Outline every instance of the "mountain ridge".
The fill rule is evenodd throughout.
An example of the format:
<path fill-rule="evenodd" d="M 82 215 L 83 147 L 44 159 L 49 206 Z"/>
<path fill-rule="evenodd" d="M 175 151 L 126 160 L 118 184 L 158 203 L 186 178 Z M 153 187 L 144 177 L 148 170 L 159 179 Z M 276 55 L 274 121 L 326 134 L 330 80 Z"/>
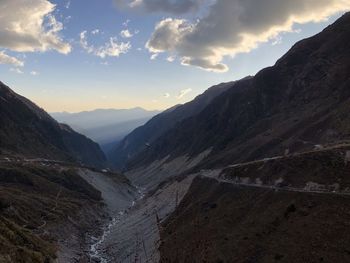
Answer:
<path fill-rule="evenodd" d="M 106 153 L 128 134 L 138 127 L 144 124 L 152 117 L 161 112 L 157 110 L 149 111 L 139 107 L 128 109 L 98 109 L 90 111 L 85 111 L 74 113 L 62 112 L 50 113 L 50 115 L 60 122 L 68 124 L 70 126 L 80 133 L 92 139 L 98 143 L 105 153 Z"/>
<path fill-rule="evenodd" d="M 0 131 L 0 149 L 2 154 L 7 155 L 22 155 L 28 158 L 43 158 L 81 162 L 92 166 L 105 167 L 107 160 L 97 144 L 90 139 L 82 135 L 77 133 L 67 125 L 60 124 L 42 109 L 32 102 L 16 93 L 0 81 L 0 125 L 2 128 Z"/>
<path fill-rule="evenodd" d="M 192 160 L 204 153 L 208 153 L 195 165 L 197 169 L 217 167 L 238 162 L 279 155 L 283 155 L 285 151 L 291 152 L 306 150 L 314 147 L 319 144 L 326 144 L 336 141 L 349 139 L 350 133 L 349 121 L 347 116 L 350 94 L 350 81 L 348 73 L 350 69 L 350 12 L 315 36 L 301 41 L 294 45 L 274 66 L 263 69 L 253 77 L 237 81 L 234 86 L 230 88 L 214 99 L 199 113 L 181 121 L 158 138 L 156 142 L 129 161 L 128 171 L 138 170 L 142 174 L 142 167 L 146 168 L 160 163 L 159 170 L 166 166 L 171 166 L 172 161 L 177 162 L 179 157 Z M 184 162 L 176 164 L 185 166 Z"/>
<path fill-rule="evenodd" d="M 144 125 L 135 129 L 134 131 L 129 134 L 112 150 L 108 156 L 111 163 L 117 168 L 121 169 L 125 168 L 128 160 L 135 156 L 147 147 L 146 145 L 151 144 L 163 133 L 171 128 L 177 123 L 187 117 L 199 112 L 214 98 L 233 85 L 236 82 L 220 83 L 212 87 L 207 90 L 202 94 L 198 96 L 192 101 L 182 105 L 176 105 L 155 116 Z"/>

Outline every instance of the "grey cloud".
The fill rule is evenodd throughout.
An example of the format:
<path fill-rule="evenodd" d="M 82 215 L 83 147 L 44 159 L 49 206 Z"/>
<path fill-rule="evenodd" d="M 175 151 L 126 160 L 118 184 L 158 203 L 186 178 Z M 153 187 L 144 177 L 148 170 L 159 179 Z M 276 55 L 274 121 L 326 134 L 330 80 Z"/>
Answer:
<path fill-rule="evenodd" d="M 155 12 L 163 12 L 173 14 L 183 14 L 194 11 L 199 9 L 200 5 L 203 0 L 115 0 L 115 1 L 119 7 L 128 8 L 150 13 Z"/>
<path fill-rule="evenodd" d="M 159 22 L 156 27 L 146 46 L 152 53 L 163 52 L 167 52 L 178 55 L 183 65 L 189 65 L 196 66 L 203 69 L 218 72 L 225 72 L 229 68 L 221 62 L 225 56 L 233 56 L 239 53 L 248 52 L 255 48 L 261 43 L 276 37 L 280 33 L 292 30 L 294 23 L 318 22 L 340 11 L 345 11 L 350 9 L 350 0 L 233 0 L 217 0 L 209 8 L 207 15 L 194 22 L 183 19 L 177 19 L 167 18 Z"/>

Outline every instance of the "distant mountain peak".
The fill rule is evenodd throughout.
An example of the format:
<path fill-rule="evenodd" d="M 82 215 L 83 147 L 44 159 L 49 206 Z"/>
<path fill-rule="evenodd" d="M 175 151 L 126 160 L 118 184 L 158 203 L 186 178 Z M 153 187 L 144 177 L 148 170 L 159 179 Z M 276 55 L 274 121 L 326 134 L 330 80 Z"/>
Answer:
<path fill-rule="evenodd" d="M 140 107 L 134 107 L 136 108 L 124 109 L 97 109 L 89 111 L 85 111 L 76 113 L 51 113 L 51 115 L 58 121 L 69 125 L 79 132 L 95 140 L 107 151 L 111 145 L 115 144 L 134 129 L 142 125 L 155 115 L 159 113 L 159 111 L 152 111 L 146 110 Z"/>

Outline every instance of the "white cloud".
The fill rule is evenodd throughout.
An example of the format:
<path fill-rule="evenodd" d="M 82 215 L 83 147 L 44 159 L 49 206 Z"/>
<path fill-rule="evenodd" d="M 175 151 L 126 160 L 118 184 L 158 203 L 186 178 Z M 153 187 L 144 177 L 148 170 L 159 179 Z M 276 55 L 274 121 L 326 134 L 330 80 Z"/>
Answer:
<path fill-rule="evenodd" d="M 10 64 L 17 67 L 22 67 L 24 66 L 24 62 L 15 57 L 10 56 L 5 53 L 5 51 L 0 51 L 0 64 Z"/>
<path fill-rule="evenodd" d="M 100 30 L 98 29 L 94 29 L 96 30 L 93 30 L 92 29 L 91 34 L 95 35 L 100 33 Z"/>
<path fill-rule="evenodd" d="M 67 9 L 69 9 L 71 4 L 71 1 L 70 0 L 66 2 L 65 7 Z"/>
<path fill-rule="evenodd" d="M 204 0 L 114 0 L 118 7 L 140 10 L 144 12 L 151 12 L 149 13 L 158 12 L 164 12 L 174 14 L 183 14 L 194 11 L 199 9 L 201 4 Z"/>
<path fill-rule="evenodd" d="M 163 96 L 166 98 L 170 98 L 170 94 L 169 93 L 165 93 Z"/>
<path fill-rule="evenodd" d="M 31 71 L 30 74 L 34 76 L 40 75 L 39 74 L 39 72 L 35 71 Z"/>
<path fill-rule="evenodd" d="M 271 44 L 273 45 L 273 46 L 282 44 L 283 38 L 282 40 L 282 36 L 278 35 L 273 39 L 273 40 Z"/>
<path fill-rule="evenodd" d="M 13 72 L 19 74 L 23 74 L 24 72 L 18 68 L 10 68 L 10 72 Z"/>
<path fill-rule="evenodd" d="M 124 29 L 126 30 L 122 30 L 120 33 L 120 36 L 124 38 L 129 38 L 133 37 L 133 35 L 128 29 Z"/>
<path fill-rule="evenodd" d="M 87 41 L 87 31 L 82 31 L 80 34 L 80 44 L 84 50 L 85 49 L 88 53 L 93 53 L 94 50 L 93 47 L 90 47 Z"/>
<path fill-rule="evenodd" d="M 72 17 L 73 16 L 68 16 L 64 18 L 64 23 L 67 24 L 71 21 Z"/>
<path fill-rule="evenodd" d="M 174 62 L 175 60 L 175 56 L 169 56 L 168 58 L 167 56 L 167 61 L 170 62 Z"/>
<path fill-rule="evenodd" d="M 177 99 L 181 99 L 182 98 L 189 93 L 192 92 L 192 89 L 190 88 L 182 90 L 181 90 L 178 95 L 177 98 Z"/>
<path fill-rule="evenodd" d="M 131 46 L 130 42 L 118 42 L 117 38 L 113 37 L 110 38 L 108 42 L 101 46 L 97 47 L 90 45 L 89 44 L 87 40 L 87 31 L 84 31 L 80 33 L 80 44 L 84 50 L 85 50 L 89 53 L 99 57 L 101 58 L 112 57 L 118 57 L 122 54 L 126 54 L 131 48 Z"/>
<path fill-rule="evenodd" d="M 66 54 L 70 52 L 71 48 L 70 44 L 63 41 L 59 34 L 63 27 L 62 23 L 58 22 L 53 14 L 56 6 L 47 0 L 1 0 L 0 13 L 0 46 L 18 52 L 30 52 L 39 51 L 43 52 L 49 50 L 55 50 L 61 53 Z"/>
<path fill-rule="evenodd" d="M 234 56 L 239 53 L 249 52 L 261 43 L 274 39 L 282 32 L 289 32 L 293 30 L 293 25 L 297 23 L 301 24 L 311 22 L 320 22 L 341 11 L 345 11 L 350 9 L 350 0 L 243 0 L 216 0 L 209 8 L 205 16 L 193 22 L 186 19 L 181 19 L 167 18 L 162 20 L 157 24 L 153 33 L 146 45 L 149 51 L 153 53 L 169 52 L 178 56 L 183 65 L 189 65 L 198 67 L 205 70 L 217 72 L 227 72 L 229 67 L 222 62 L 225 56 Z"/>
<path fill-rule="evenodd" d="M 159 54 L 157 53 L 155 53 L 151 55 L 150 59 L 152 60 L 156 60 L 156 58 L 157 58 Z"/>

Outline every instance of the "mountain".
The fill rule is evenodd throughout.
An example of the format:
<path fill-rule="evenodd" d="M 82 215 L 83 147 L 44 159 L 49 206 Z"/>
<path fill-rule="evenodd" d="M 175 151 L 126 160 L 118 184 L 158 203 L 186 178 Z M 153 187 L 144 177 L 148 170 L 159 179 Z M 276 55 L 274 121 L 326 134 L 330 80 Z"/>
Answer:
<path fill-rule="evenodd" d="M 292 152 L 309 150 L 324 144 L 329 144 L 350 139 L 350 121 L 349 117 L 350 103 L 350 14 L 348 13 L 316 36 L 304 40 L 298 43 L 273 66 L 262 70 L 256 76 L 239 81 L 230 86 L 227 90 L 208 103 L 202 110 L 176 123 L 168 124 L 170 128 L 136 156 L 129 160 L 129 168 L 131 179 L 144 178 L 144 182 L 159 175 L 157 180 L 161 180 L 162 176 L 168 176 L 196 167 L 198 169 L 218 167 L 234 163 L 278 155 L 282 155 L 286 152 Z M 123 144 L 131 143 L 129 135 Z M 158 131 L 154 129 L 147 132 L 151 134 Z"/>
<path fill-rule="evenodd" d="M 91 166 L 102 167 L 106 166 L 106 159 L 103 153 L 97 144 L 83 135 L 77 133 L 67 125 L 61 124 L 56 121 L 42 109 L 27 99 L 17 94 L 4 84 L 0 82 L 0 154 L 7 155 L 20 155 L 29 158 L 41 158 L 68 161 L 77 161 Z"/>
<path fill-rule="evenodd" d="M 58 160 L 78 160 L 84 152 L 93 158 L 89 140 L 73 131 L 68 125 L 58 123 L 30 101 L 16 94 L 4 85 L 0 85 L 0 261 L 9 262 L 124 262 L 137 261 L 154 262 L 350 262 L 350 120 L 350 12 L 319 34 L 298 43 L 272 67 L 264 69 L 255 76 L 211 88 L 193 101 L 184 105 L 178 105 L 156 116 L 126 137 L 115 149 L 116 165 L 127 165 L 126 176 L 103 169 L 100 171 L 73 163 L 30 158 L 40 157 Z"/>
<path fill-rule="evenodd" d="M 161 112 L 159 111 L 148 111 L 139 107 L 138 108 L 126 109 L 98 109 L 91 111 L 87 111 L 75 113 L 61 112 L 51 113 L 50 115 L 58 121 L 67 124 L 77 131 L 92 139 L 100 144 L 103 149 L 105 145 L 113 144 L 112 145 L 116 144 L 121 140 L 129 133 L 136 128 L 144 124 L 152 117 Z"/>
<path fill-rule="evenodd" d="M 144 125 L 136 129 L 128 135 L 110 152 L 108 156 L 112 164 L 119 169 L 123 169 L 128 161 L 148 147 L 146 145 L 155 143 L 159 136 L 160 136 L 175 126 L 176 124 L 189 117 L 197 114 L 201 111 L 217 96 L 222 93 L 234 84 L 234 82 L 230 82 L 228 83 L 223 83 L 210 88 L 200 96 L 198 96 L 192 101 L 183 105 L 177 105 L 159 114 L 154 117 Z"/>
<path fill-rule="evenodd" d="M 350 198 L 349 194 L 350 178 L 349 163 L 344 165 L 344 153 L 350 150 L 349 145 L 335 149 L 321 150 L 288 156 L 273 160 L 243 164 L 224 169 L 218 177 L 199 176 L 194 179 L 184 198 L 173 213 L 159 226 L 161 239 L 159 247 L 161 262 L 291 262 L 295 263 L 314 262 L 350 262 L 350 254 L 348 250 L 350 230 L 345 226 L 350 219 Z"/>

